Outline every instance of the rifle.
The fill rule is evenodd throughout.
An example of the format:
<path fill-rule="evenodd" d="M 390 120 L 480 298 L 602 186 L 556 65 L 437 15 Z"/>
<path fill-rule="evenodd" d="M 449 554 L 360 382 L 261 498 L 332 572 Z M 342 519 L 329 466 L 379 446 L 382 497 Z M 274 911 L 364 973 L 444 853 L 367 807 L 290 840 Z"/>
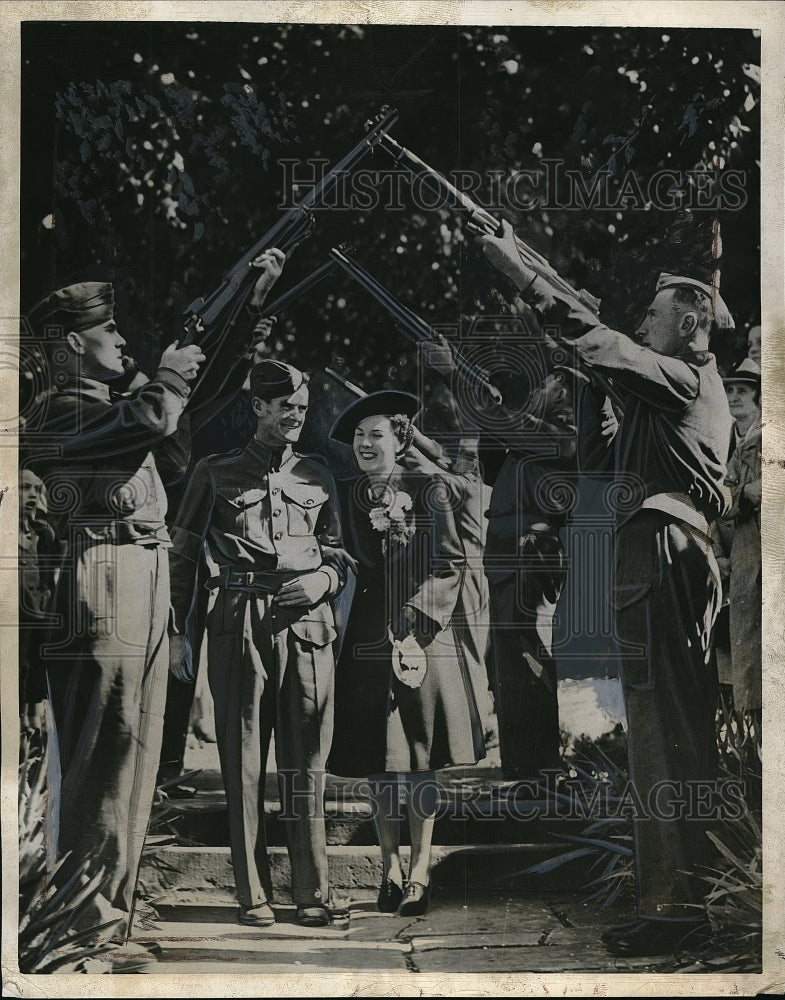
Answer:
<path fill-rule="evenodd" d="M 237 262 L 224 276 L 218 288 L 206 299 L 198 296 L 184 311 L 182 319 L 184 334 L 180 341 L 183 346 L 198 341 L 201 348 L 211 347 L 214 340 L 222 340 L 221 333 L 231 325 L 248 296 L 257 276 L 251 265 L 254 259 L 265 250 L 275 247 L 288 254 L 314 231 L 315 225 L 313 210 L 321 206 L 343 175 L 351 170 L 397 120 L 397 112 L 384 108 L 376 118 L 366 123 L 367 134 L 296 204 L 289 208 Z"/>
<path fill-rule="evenodd" d="M 330 255 L 350 276 L 379 301 L 381 305 L 391 313 L 396 324 L 407 337 L 416 344 L 438 344 L 437 334 L 427 323 L 401 303 L 357 261 L 349 258 L 340 247 L 330 249 Z M 489 372 L 468 358 L 457 348 L 453 348 L 453 356 L 456 367 L 464 378 L 485 390 L 497 404 L 502 402 L 501 392 L 491 383 Z"/>
<path fill-rule="evenodd" d="M 427 459 L 437 464 L 445 470 L 450 470 L 450 463 L 446 458 L 440 445 L 425 435 L 417 428 L 412 426 L 413 435 L 412 442 L 412 447 L 417 449 Z M 328 367 L 324 369 L 326 375 L 341 387 L 357 398 L 364 398 L 368 393 L 333 369 Z"/>
<path fill-rule="evenodd" d="M 260 313 L 260 318 L 267 318 L 276 315 L 336 270 L 338 266 L 337 262 L 331 259 L 301 280 L 301 281 L 268 305 L 264 306 Z M 344 254 L 350 254 L 355 252 L 355 248 L 342 244 L 340 248 Z"/>
<path fill-rule="evenodd" d="M 502 225 L 494 216 L 453 185 L 440 173 L 398 142 L 389 133 L 379 138 L 378 146 L 451 207 L 466 215 L 468 227 L 476 233 L 501 237 Z M 594 316 L 599 316 L 600 300 L 584 289 L 577 290 L 558 273 L 546 258 L 540 255 L 515 233 L 515 239 L 518 251 L 524 264 L 546 282 L 553 297 L 571 309 L 589 310 Z M 557 343 L 569 353 L 575 367 L 587 374 L 597 386 L 618 403 L 622 402 L 611 382 L 587 362 L 580 358 L 568 341 L 559 338 Z"/>
<path fill-rule="evenodd" d="M 386 133 L 376 144 L 423 183 L 449 206 L 467 214 L 467 224 L 474 232 L 489 235 L 502 236 L 501 224 L 493 215 L 451 184 L 444 176 Z M 577 290 L 558 274 L 547 259 L 538 253 L 516 234 L 516 243 L 523 262 L 540 277 L 547 281 L 554 296 L 572 306 L 579 305 L 599 315 L 600 301 L 584 289 Z"/>

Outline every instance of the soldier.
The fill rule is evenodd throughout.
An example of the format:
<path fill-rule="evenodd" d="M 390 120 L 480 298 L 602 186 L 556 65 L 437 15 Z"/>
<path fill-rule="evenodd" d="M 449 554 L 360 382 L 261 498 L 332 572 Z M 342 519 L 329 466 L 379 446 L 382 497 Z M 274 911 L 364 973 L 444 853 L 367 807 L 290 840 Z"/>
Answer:
<path fill-rule="evenodd" d="M 56 877 L 62 885 L 83 866 L 87 877 L 103 875 L 102 889 L 87 919 L 124 924 L 126 934 L 130 929 L 133 896 L 154 790 L 165 695 L 169 598 L 165 491 L 161 476 L 183 470 L 188 448 L 177 426 L 204 355 L 198 347 L 167 346 L 152 380 L 137 372 L 128 393 L 113 392 L 111 384 L 125 375 L 124 340 L 114 320 L 114 289 L 110 283 L 86 282 L 58 289 L 36 306 L 29 317 L 34 328 L 46 336 L 55 379 L 41 402 L 42 420 L 34 432 L 28 425 L 23 443 L 28 459 L 41 473 L 66 553 L 53 601 L 53 628 L 42 651 L 50 695 L 62 778 L 59 816 L 53 808 L 49 818 L 63 864 Z"/>
<path fill-rule="evenodd" d="M 616 474 L 637 482 L 638 497 L 617 515 L 614 602 L 627 714 L 630 777 L 645 811 L 633 820 L 638 919 L 607 931 L 603 938 L 611 952 L 625 955 L 669 953 L 684 943 L 697 943 L 708 938 L 708 923 L 694 909 L 703 900 L 698 886 L 688 873 L 706 860 L 705 823 L 657 791 L 669 786 L 674 795 L 688 795 L 691 782 L 711 780 L 716 776 L 715 707 L 717 703 L 716 674 L 709 667 L 710 638 L 720 594 L 718 566 L 711 550 L 708 522 L 727 510 L 728 492 L 724 483 L 731 419 L 715 358 L 708 350 L 710 329 L 732 327 L 730 314 L 714 288 L 698 280 L 678 275 L 660 275 L 655 295 L 633 339 L 604 326 L 595 314 L 578 303 L 557 302 L 546 280 L 522 262 L 510 224 L 504 223 L 501 237 L 480 237 L 485 255 L 551 323 L 559 323 L 561 333 L 582 360 L 613 380 L 614 387 L 623 395 L 624 407 L 616 440 Z"/>
<path fill-rule="evenodd" d="M 332 740 L 334 680 L 333 641 L 336 637 L 331 600 L 341 588 L 343 575 L 323 561 L 322 547 L 341 544 L 334 482 L 328 470 L 293 450 L 301 432 L 309 401 L 308 377 L 288 364 L 267 360 L 253 366 L 249 391 L 258 426 L 246 449 L 207 457 L 197 464 L 175 520 L 171 558 L 173 607 L 177 632 L 171 639 L 171 670 L 182 680 L 193 679 L 194 650 L 187 639 L 193 623 L 203 612 L 208 590 L 196 586 L 204 550 L 214 572 L 207 585 L 218 593 L 207 618 L 207 670 L 215 708 L 215 728 L 229 815 L 231 849 L 239 903 L 238 922 L 264 928 L 276 920 L 269 903 L 271 888 L 264 827 L 264 787 L 269 746 L 273 730 L 283 819 L 286 827 L 298 923 L 309 927 L 328 924 L 328 872 L 322 796 L 325 761 Z"/>

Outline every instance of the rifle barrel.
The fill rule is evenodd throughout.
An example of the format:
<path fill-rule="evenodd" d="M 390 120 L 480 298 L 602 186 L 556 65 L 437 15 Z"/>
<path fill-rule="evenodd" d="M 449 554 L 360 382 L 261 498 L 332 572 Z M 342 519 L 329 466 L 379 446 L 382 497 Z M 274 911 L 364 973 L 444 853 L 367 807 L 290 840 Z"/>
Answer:
<path fill-rule="evenodd" d="M 396 299 L 386 288 L 357 261 L 347 258 L 340 249 L 333 248 L 329 255 L 356 281 L 380 302 L 382 306 L 390 312 L 399 328 L 416 343 L 437 343 L 436 332 L 422 319 Z M 498 393 L 498 389 L 491 385 L 488 371 L 465 357 L 459 349 L 452 349 L 456 366 L 465 378 L 478 382 L 493 395 Z"/>
<path fill-rule="evenodd" d="M 330 260 L 304 278 L 298 283 L 271 303 L 264 306 L 261 312 L 261 317 L 270 317 L 282 311 L 337 269 L 337 262 Z"/>

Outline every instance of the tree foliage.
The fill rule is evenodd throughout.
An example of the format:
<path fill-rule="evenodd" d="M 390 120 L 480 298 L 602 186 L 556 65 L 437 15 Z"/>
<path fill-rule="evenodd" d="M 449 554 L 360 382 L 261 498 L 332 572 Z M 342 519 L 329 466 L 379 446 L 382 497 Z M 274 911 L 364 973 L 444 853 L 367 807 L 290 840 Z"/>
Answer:
<path fill-rule="evenodd" d="M 177 333 L 181 311 L 195 296 L 209 294 L 227 268 L 275 219 L 290 193 L 281 161 L 320 158 L 333 162 L 361 138 L 364 121 L 387 103 L 400 111 L 394 136 L 442 172 L 475 171 L 485 197 L 494 183 L 519 196 L 503 205 L 527 240 L 548 256 L 567 279 L 602 298 L 604 321 L 629 329 L 659 269 L 709 276 L 718 245 L 711 224 L 720 223 L 722 292 L 737 320 L 737 334 L 716 347 L 723 365 L 739 357 L 748 327 L 759 320 L 759 39 L 755 32 L 725 29 L 586 28 L 95 22 L 27 22 L 23 27 L 22 306 L 72 279 L 103 275 L 116 281 L 124 330 L 145 365 Z M 317 233 L 293 253 L 277 292 L 323 263 L 330 247 L 344 241 L 356 247 L 364 264 L 405 303 L 433 323 L 454 324 L 480 310 L 500 308 L 488 295 L 490 274 L 454 212 L 417 208 L 408 185 L 389 178 L 379 205 L 319 212 Z M 353 379 L 372 389 L 411 370 L 411 352 L 382 309 L 347 278 L 337 274 L 282 314 L 269 350 L 307 368 L 341 364 Z M 715 194 L 737 170 L 744 202 L 718 210 L 697 205 L 699 188 Z M 521 195 L 541 193 L 549 169 L 562 178 L 547 197 L 527 205 Z M 393 164 L 377 151 L 362 165 L 389 172 Z M 594 189 L 610 207 L 582 205 Z M 666 169 L 671 172 L 652 200 L 652 184 Z M 294 175 L 307 180 L 308 168 L 301 163 Z"/>

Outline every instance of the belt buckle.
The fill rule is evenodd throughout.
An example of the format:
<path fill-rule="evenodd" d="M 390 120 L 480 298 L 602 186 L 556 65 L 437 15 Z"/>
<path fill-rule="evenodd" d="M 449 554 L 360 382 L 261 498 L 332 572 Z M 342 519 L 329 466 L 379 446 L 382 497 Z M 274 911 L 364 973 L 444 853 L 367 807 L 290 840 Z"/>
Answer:
<path fill-rule="evenodd" d="M 254 580 L 254 571 L 248 571 L 245 575 L 245 586 L 249 588 L 253 586 Z"/>

